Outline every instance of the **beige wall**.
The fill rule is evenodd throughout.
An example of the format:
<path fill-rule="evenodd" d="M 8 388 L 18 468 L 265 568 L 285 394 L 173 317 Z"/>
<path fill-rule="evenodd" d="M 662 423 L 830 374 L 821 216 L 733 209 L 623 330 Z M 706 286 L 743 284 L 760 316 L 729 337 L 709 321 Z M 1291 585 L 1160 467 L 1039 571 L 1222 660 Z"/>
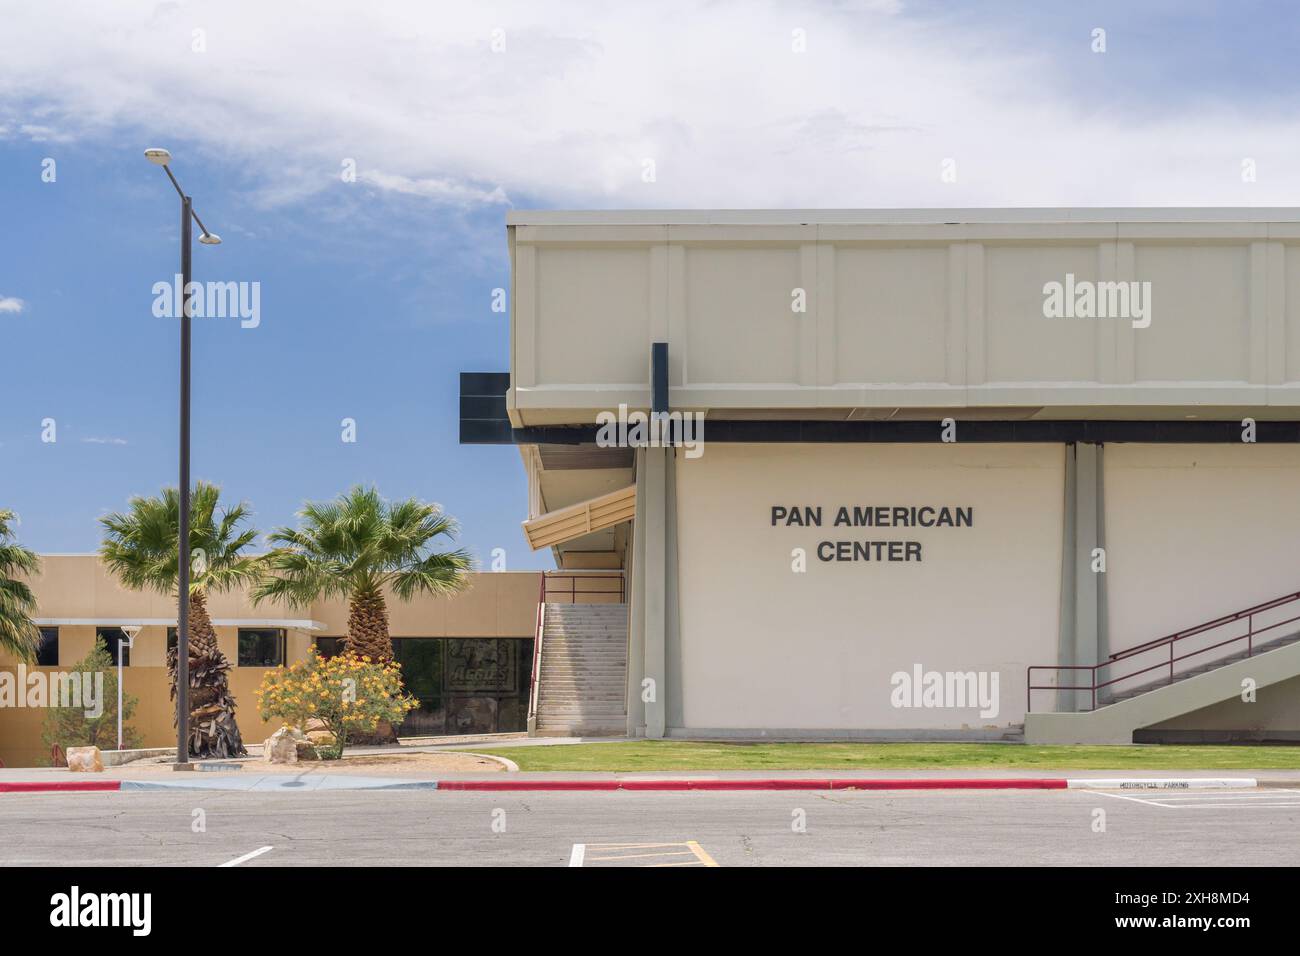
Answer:
<path fill-rule="evenodd" d="M 1110 644 L 1114 651 L 1135 646 L 1300 589 L 1300 447 L 1285 445 L 1158 445 L 1116 444 L 1105 447 L 1106 538 Z M 1179 642 L 1179 656 L 1246 632 L 1244 623 Z M 1195 667 L 1220 655 L 1246 649 L 1243 642 L 1192 658 L 1177 668 Z M 1124 670 L 1138 669 L 1168 659 L 1168 649 L 1128 661 Z M 1300 611 L 1293 604 L 1259 618 L 1257 626 L 1297 616 Z M 1280 637 L 1290 631 L 1281 628 L 1268 636 Z"/>
<path fill-rule="evenodd" d="M 1188 732 L 1204 731 L 1213 732 L 1231 731 L 1240 734 L 1271 735 L 1275 738 L 1285 735 L 1287 739 L 1300 740 L 1300 678 L 1293 678 L 1259 689 L 1255 701 L 1247 703 L 1236 697 L 1154 725 L 1149 729 Z"/>
<path fill-rule="evenodd" d="M 1061 445 L 717 445 L 696 461 L 678 457 L 678 508 L 684 724 L 689 728 L 767 728 L 794 729 L 1003 727 L 1023 719 L 1026 665 L 1056 661 L 1060 588 L 1064 459 Z M 917 665 L 929 671 L 999 671 L 999 715 L 982 720 L 976 711 L 891 707 L 891 675 Z M 838 505 L 973 506 L 973 528 L 831 528 Z M 900 539 L 922 541 L 922 563 L 820 562 L 814 552 L 819 541 Z M 769 510 L 773 504 L 824 506 L 822 528 L 771 527 Z M 807 573 L 793 573 L 791 550 L 807 549 Z"/>
<path fill-rule="evenodd" d="M 406 604 L 389 597 L 390 630 L 393 637 L 533 637 L 540 576 L 535 572 L 473 573 L 470 588 L 452 597 L 420 598 Z M 102 621 L 175 618 L 175 602 L 164 596 L 127 591 L 118 586 L 93 555 L 53 555 L 42 558 L 42 574 L 32 582 L 38 601 L 38 619 L 87 619 Z M 170 686 L 165 665 L 166 625 L 146 626 L 136 638 L 124 676 L 124 692 L 140 698 L 133 725 L 143 736 L 144 746 L 169 746 L 175 743 Z M 320 631 L 287 630 L 287 654 L 291 662 L 305 655 L 314 637 L 343 637 L 347 628 L 347 603 L 336 599 L 296 610 L 273 602 L 254 607 L 245 592 L 210 596 L 209 613 L 215 619 L 254 620 L 312 620 L 325 626 Z M 246 743 L 261 743 L 279 724 L 263 722 L 257 714 L 255 692 L 267 669 L 237 666 L 237 625 L 216 627 L 219 646 L 231 663 L 230 686 L 238 704 L 237 719 Z M 9 766 L 32 766 L 49 756 L 39 742 L 44 710 L 0 708 L 0 760 Z M 94 625 L 60 625 L 60 666 L 68 667 L 86 656 L 96 639 Z M 14 671 L 13 660 L 0 654 L 0 669 Z"/>
<path fill-rule="evenodd" d="M 510 215 L 514 256 L 511 415 L 517 425 L 590 421 L 598 410 L 648 405 L 648 344 L 667 342 L 674 407 L 724 415 L 751 409 L 797 410 L 812 418 L 818 409 L 1024 408 L 1039 417 L 1183 418 L 1183 409 L 1251 410 L 1259 418 L 1293 418 L 1300 400 L 1300 222 L 1292 210 L 978 210 L 752 211 L 563 213 L 519 211 Z M 1150 283 L 1151 325 L 1135 329 L 1130 318 L 1045 318 L 1043 286 L 1071 275 L 1077 281 Z M 796 288 L 806 296 L 805 312 L 790 308 Z"/>

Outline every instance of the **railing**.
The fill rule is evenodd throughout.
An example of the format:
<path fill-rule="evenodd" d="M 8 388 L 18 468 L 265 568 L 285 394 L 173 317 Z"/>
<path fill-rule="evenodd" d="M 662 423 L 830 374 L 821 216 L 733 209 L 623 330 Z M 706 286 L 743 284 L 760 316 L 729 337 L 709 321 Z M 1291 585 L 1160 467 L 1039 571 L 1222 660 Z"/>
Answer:
<path fill-rule="evenodd" d="M 1256 628 L 1256 616 L 1300 600 L 1300 592 L 1295 592 L 1112 654 L 1106 660 L 1094 665 L 1034 665 L 1027 668 L 1027 699 L 1026 712 L 1032 712 L 1032 694 L 1036 690 L 1071 691 L 1087 691 L 1091 693 L 1091 710 L 1097 710 L 1097 695 L 1099 691 L 1154 671 L 1168 669 L 1168 684 L 1175 681 L 1175 665 L 1190 658 L 1245 640 L 1247 657 L 1253 656 L 1256 637 L 1280 627 L 1300 621 L 1300 614 Z M 1246 622 L 1246 632 L 1178 656 L 1174 646 L 1179 642 L 1242 621 Z M 1168 658 L 1134 671 L 1099 681 L 1100 671 L 1146 653 L 1168 646 Z M 1090 682 L 1066 685 L 1056 684 L 1034 685 L 1034 671 L 1051 671 L 1088 672 Z"/>
<path fill-rule="evenodd" d="M 547 572 L 543 573 L 542 598 L 543 602 L 552 595 L 563 596 L 567 594 L 571 603 L 599 603 L 597 602 L 579 602 L 576 596 L 589 594 L 609 596 L 618 593 L 620 603 L 625 603 L 625 578 L 622 570 L 601 571 L 583 570 L 581 571 L 561 571 Z M 616 577 L 618 582 L 617 592 L 608 588 L 585 588 L 579 589 L 577 585 L 579 581 L 608 581 Z M 566 578 L 570 586 L 555 588 L 551 586 L 551 582 Z"/>
<path fill-rule="evenodd" d="M 546 573 L 542 572 L 540 583 L 535 622 L 535 633 L 530 680 L 530 692 L 527 716 L 528 725 L 531 732 L 533 722 L 536 716 L 537 700 L 537 687 L 540 665 L 544 625 L 544 612 L 546 592 Z"/>
<path fill-rule="evenodd" d="M 535 719 L 538 700 L 537 692 L 542 651 L 545 606 L 551 594 L 563 596 L 567 594 L 570 603 L 601 603 L 597 602 L 578 602 L 578 595 L 592 594 L 609 596 L 618 593 L 620 603 L 626 603 L 626 582 L 623 570 L 597 571 L 590 570 L 576 571 L 560 571 L 542 572 L 540 583 L 535 622 L 535 634 L 530 682 L 530 692 L 527 718 L 530 723 Z M 576 583 L 581 580 L 609 580 L 616 576 L 618 580 L 617 592 L 609 588 L 579 589 Z M 569 588 L 551 588 L 551 581 L 568 578 Z"/>

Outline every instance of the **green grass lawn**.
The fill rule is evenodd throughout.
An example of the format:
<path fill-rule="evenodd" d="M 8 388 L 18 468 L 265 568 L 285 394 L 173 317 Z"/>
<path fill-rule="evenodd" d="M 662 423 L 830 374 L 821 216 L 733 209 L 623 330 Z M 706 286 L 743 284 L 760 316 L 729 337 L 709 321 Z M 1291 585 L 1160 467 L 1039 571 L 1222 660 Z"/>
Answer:
<path fill-rule="evenodd" d="M 620 771 L 802 770 L 988 768 L 1191 770 L 1300 769 L 1300 746 L 1032 746 L 1012 744 L 880 743 L 769 743 L 746 744 L 675 741 L 635 741 L 612 743 L 495 748 L 489 752 L 514 760 L 523 771 Z"/>

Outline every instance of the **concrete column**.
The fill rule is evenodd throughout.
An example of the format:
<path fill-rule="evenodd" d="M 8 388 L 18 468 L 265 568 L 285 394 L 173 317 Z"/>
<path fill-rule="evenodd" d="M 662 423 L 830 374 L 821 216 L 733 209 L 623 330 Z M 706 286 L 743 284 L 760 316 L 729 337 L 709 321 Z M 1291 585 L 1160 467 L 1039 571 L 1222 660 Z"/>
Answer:
<path fill-rule="evenodd" d="M 634 451 L 634 464 L 636 476 L 636 504 L 629 551 L 630 556 L 628 569 L 629 631 L 627 693 L 627 736 L 632 737 L 645 736 L 645 709 L 641 697 L 641 683 L 644 676 L 645 652 L 644 635 L 645 631 L 644 560 L 645 473 L 644 448 Z"/>
<path fill-rule="evenodd" d="M 684 727 L 683 673 L 679 603 L 677 506 L 676 481 L 679 458 L 675 450 L 670 450 L 666 458 L 667 470 L 666 505 L 665 604 L 665 686 L 663 690 L 666 726 L 670 729 Z"/>
<path fill-rule="evenodd" d="M 1103 456 L 1102 445 L 1094 443 L 1077 443 L 1066 447 L 1066 488 L 1063 551 L 1060 651 L 1062 664 L 1093 665 L 1102 662 L 1108 653 L 1107 614 L 1105 576 L 1099 569 L 1105 537 L 1104 530 Z M 1091 708 L 1092 696 L 1089 691 L 1058 692 L 1058 707 L 1069 712 Z M 1062 671 L 1060 677 L 1061 684 L 1087 684 L 1093 679 L 1090 671 Z M 1098 671 L 1097 681 L 1107 680 L 1108 671 Z M 1098 693 L 1098 704 L 1102 703 L 1106 695 Z"/>
<path fill-rule="evenodd" d="M 1076 526 L 1075 489 L 1077 477 L 1075 445 L 1071 443 L 1064 446 L 1063 528 L 1060 613 L 1058 635 L 1058 664 L 1069 665 L 1074 663 L 1075 605 Z M 1060 712 L 1073 712 L 1075 708 L 1074 691 L 1056 691 L 1055 711 Z M 1057 671 L 1057 684 L 1064 685 L 1076 683 L 1069 671 Z M 1040 706 L 1050 692 L 1040 691 L 1032 695 L 1031 707 Z M 1044 684 L 1048 673 L 1035 671 L 1033 683 Z"/>
<path fill-rule="evenodd" d="M 644 641 L 645 653 L 644 678 L 652 681 L 653 699 L 645 702 L 645 735 L 649 738 L 661 738 L 665 736 L 666 716 L 665 696 L 666 604 L 666 553 L 667 449 L 660 447 L 644 448 L 645 494 L 644 520 L 638 530 L 644 539 Z"/>

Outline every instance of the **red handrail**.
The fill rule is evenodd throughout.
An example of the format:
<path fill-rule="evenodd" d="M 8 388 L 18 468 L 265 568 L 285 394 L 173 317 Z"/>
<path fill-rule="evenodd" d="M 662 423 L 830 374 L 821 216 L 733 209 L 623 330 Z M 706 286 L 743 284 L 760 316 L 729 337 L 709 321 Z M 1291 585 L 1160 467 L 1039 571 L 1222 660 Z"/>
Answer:
<path fill-rule="evenodd" d="M 556 579 L 567 578 L 569 582 L 569 589 L 560 588 L 557 593 L 563 595 L 567 593 L 571 603 L 578 603 L 576 599 L 578 594 L 592 594 L 611 595 L 615 592 L 606 588 L 584 589 L 577 589 L 578 580 L 607 580 L 612 577 L 617 577 L 619 585 L 619 603 L 625 603 L 625 578 L 622 570 L 599 571 L 583 570 L 585 571 L 563 571 L 543 572 L 543 599 L 552 592 L 548 582 Z"/>
<path fill-rule="evenodd" d="M 1032 712 L 1032 693 L 1036 690 L 1087 691 L 1091 693 L 1091 710 L 1097 709 L 1097 692 L 1113 685 L 1159 669 L 1168 668 L 1170 684 L 1175 678 L 1174 664 L 1242 640 L 1247 641 L 1247 657 L 1253 656 L 1255 637 L 1273 629 L 1300 621 L 1300 614 L 1256 629 L 1254 616 L 1300 600 L 1300 592 L 1295 592 L 1111 654 L 1106 660 L 1094 665 L 1033 665 L 1027 668 L 1027 713 Z M 1174 655 L 1175 646 L 1178 642 L 1242 620 L 1247 624 L 1246 632 L 1181 655 Z M 1099 682 L 1099 671 L 1140 654 L 1156 650 L 1165 646 L 1169 647 L 1169 659 L 1152 665 Z M 1090 679 L 1087 684 L 1056 685 L 1033 685 L 1033 673 L 1038 670 L 1058 671 L 1088 671 Z"/>
<path fill-rule="evenodd" d="M 535 718 L 537 702 L 537 684 L 539 671 L 543 633 L 545 595 L 546 591 L 546 574 L 542 571 L 539 584 L 539 595 L 535 620 L 535 635 L 530 682 L 530 694 L 527 718 L 530 722 Z"/>

